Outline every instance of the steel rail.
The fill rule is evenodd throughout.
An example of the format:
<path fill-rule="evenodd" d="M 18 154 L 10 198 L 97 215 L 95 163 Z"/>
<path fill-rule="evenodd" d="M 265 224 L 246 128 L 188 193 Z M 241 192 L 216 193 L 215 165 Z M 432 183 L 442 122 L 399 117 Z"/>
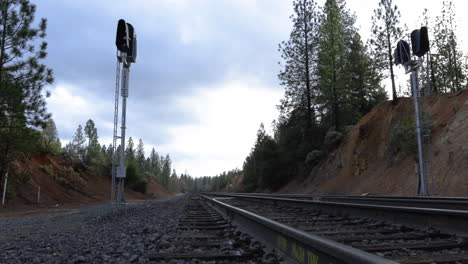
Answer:
<path fill-rule="evenodd" d="M 266 202 L 270 202 L 275 204 L 294 205 L 299 205 L 305 207 L 309 207 L 337 215 L 350 215 L 392 222 L 393 223 L 406 225 L 419 228 L 427 228 L 431 227 L 450 234 L 454 234 L 468 238 L 468 211 L 460 210 L 437 209 L 399 206 L 377 205 L 354 203 L 345 203 L 322 201 L 272 197 L 234 194 L 219 194 L 218 192 L 217 196 L 230 197 L 245 199 L 261 200 Z"/>
<path fill-rule="evenodd" d="M 391 199 L 414 200 L 423 200 L 446 201 L 464 201 L 468 202 L 468 197 L 461 197 L 439 196 L 401 196 L 379 195 L 316 195 L 312 194 L 292 193 L 235 193 L 233 194 L 246 195 L 271 196 L 284 197 L 294 197 L 301 198 L 299 197 L 308 198 L 318 198 L 316 199 L 325 198 L 343 198 L 364 199 L 362 200 L 369 199 L 373 199 L 377 198 L 386 199 Z M 218 193 L 221 194 L 226 194 L 224 193 Z"/>
<path fill-rule="evenodd" d="M 259 194 L 235 193 L 241 195 L 246 195 L 264 197 L 289 198 L 296 199 L 305 199 L 309 200 L 322 201 L 346 203 L 353 203 L 368 204 L 383 205 L 398 206 L 411 207 L 458 210 L 468 210 L 468 199 L 464 198 L 442 198 L 402 197 L 370 196 L 322 196 L 299 194 L 265 194 L 261 193 Z"/>
<path fill-rule="evenodd" d="M 224 215 L 231 221 L 241 227 L 244 231 L 253 235 L 258 239 L 269 247 L 274 248 L 284 253 L 288 262 L 295 263 L 314 264 L 329 263 L 384 264 L 393 264 L 398 263 L 383 258 L 319 236 L 299 230 L 239 208 L 229 205 L 218 200 L 223 198 L 213 198 L 203 195 L 199 195 L 203 198 L 213 207 Z"/>

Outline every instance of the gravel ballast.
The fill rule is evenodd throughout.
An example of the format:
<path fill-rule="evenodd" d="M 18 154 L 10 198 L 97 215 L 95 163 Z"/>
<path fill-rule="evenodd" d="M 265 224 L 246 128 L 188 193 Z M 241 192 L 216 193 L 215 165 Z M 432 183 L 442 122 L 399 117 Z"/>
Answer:
<path fill-rule="evenodd" d="M 159 243 L 174 230 L 180 215 L 183 214 L 182 209 L 187 202 L 187 196 L 178 196 L 163 200 L 137 204 L 115 205 L 101 205 L 73 210 L 66 213 L 11 217 L 0 217 L 0 263 L 151 263 L 148 259 L 159 247 Z"/>

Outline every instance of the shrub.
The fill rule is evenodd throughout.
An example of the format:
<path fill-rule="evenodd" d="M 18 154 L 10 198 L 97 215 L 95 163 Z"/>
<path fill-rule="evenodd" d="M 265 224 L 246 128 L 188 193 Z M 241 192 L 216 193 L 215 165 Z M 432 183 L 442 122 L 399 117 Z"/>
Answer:
<path fill-rule="evenodd" d="M 418 145 L 417 141 L 415 120 L 413 116 L 407 116 L 400 121 L 398 125 L 393 128 L 391 134 L 391 147 L 394 152 L 398 152 L 400 150 L 408 154 L 413 154 L 417 153 L 418 149 Z M 423 113 L 421 117 L 421 124 L 423 132 L 423 135 L 429 134 L 431 130 L 432 126 L 432 121 L 427 113 Z"/>
<path fill-rule="evenodd" d="M 66 173 L 70 175 L 71 178 L 75 178 L 80 177 L 80 174 L 73 169 L 73 167 L 70 167 L 66 168 Z"/>
<path fill-rule="evenodd" d="M 329 148 L 333 148 L 335 146 L 340 142 L 343 137 L 343 135 L 341 132 L 332 130 L 328 132 L 327 133 L 325 137 L 324 142 L 325 147 Z"/>
<path fill-rule="evenodd" d="M 55 181 L 61 185 L 63 186 L 67 186 L 69 185 L 67 180 L 64 178 L 56 176 L 55 178 L 54 176 Z"/>
<path fill-rule="evenodd" d="M 320 160 L 323 156 L 323 151 L 318 150 L 314 150 L 310 152 L 309 152 L 306 157 L 305 161 L 306 165 L 316 165 Z"/>
<path fill-rule="evenodd" d="M 51 164 L 47 164 L 49 165 L 43 165 L 40 167 L 47 175 L 52 176 L 56 176 L 56 174 Z"/>
<path fill-rule="evenodd" d="M 25 171 L 23 171 L 22 173 L 21 171 L 20 178 L 20 179 L 22 183 L 26 183 L 30 181 L 32 178 L 31 174 Z"/>

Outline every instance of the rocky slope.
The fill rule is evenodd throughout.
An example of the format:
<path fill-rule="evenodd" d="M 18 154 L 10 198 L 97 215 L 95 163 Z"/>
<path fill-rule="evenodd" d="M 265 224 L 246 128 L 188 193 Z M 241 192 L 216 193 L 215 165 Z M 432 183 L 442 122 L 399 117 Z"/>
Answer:
<path fill-rule="evenodd" d="M 407 120 L 414 115 L 414 106 L 411 98 L 401 98 L 398 104 L 394 105 L 390 102 L 383 103 L 377 106 L 346 134 L 337 148 L 329 153 L 323 162 L 313 168 L 308 178 L 295 180 L 283 188 L 280 192 L 297 192 L 321 194 L 346 194 L 359 195 L 364 193 L 388 195 L 416 195 L 418 186 L 418 179 L 415 172 L 416 155 L 407 151 L 402 147 L 405 135 L 398 135 L 395 131 Z M 428 183 L 430 195 L 447 196 L 468 196 L 468 91 L 464 90 L 455 94 L 430 96 L 422 99 L 421 109 L 428 114 L 426 119 L 430 125 L 430 137 L 426 138 L 425 152 L 428 165 Z"/>

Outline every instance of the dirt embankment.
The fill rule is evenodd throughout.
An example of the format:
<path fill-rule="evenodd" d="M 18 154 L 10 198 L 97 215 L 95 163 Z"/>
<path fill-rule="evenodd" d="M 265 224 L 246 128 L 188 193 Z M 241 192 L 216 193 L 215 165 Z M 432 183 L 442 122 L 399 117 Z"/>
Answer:
<path fill-rule="evenodd" d="M 72 207 L 95 204 L 109 201 L 110 197 L 110 189 L 111 181 L 109 176 L 94 176 L 81 165 L 65 161 L 62 157 L 42 153 L 28 157 L 23 157 L 14 162 L 12 171 L 9 176 L 9 189 L 6 203 L 4 208 L 0 207 L 0 211 L 13 210 L 18 210 L 36 207 L 46 208 L 67 206 Z M 147 186 L 146 194 L 139 193 L 127 188 L 126 193 L 127 200 L 136 200 L 149 199 L 153 197 L 165 197 L 170 195 L 167 191 L 158 184 L 151 181 Z M 38 195 L 40 187 L 40 198 L 38 206 Z"/>
<path fill-rule="evenodd" d="M 414 106 L 411 98 L 401 98 L 398 104 L 394 105 L 390 102 L 383 103 L 377 106 L 360 121 L 343 139 L 338 148 L 328 154 L 327 158 L 313 169 L 307 179 L 294 181 L 282 188 L 280 192 L 298 192 L 320 194 L 344 194 L 359 195 L 363 193 L 390 195 L 417 195 L 418 181 L 415 170 L 416 156 L 396 147 L 399 138 L 395 138 L 393 131 L 404 119 L 414 115 Z M 464 90 L 456 94 L 431 96 L 422 99 L 421 110 L 427 112 L 432 123 L 429 144 L 425 145 L 426 160 L 428 164 L 428 187 L 431 195 L 448 196 L 468 196 L 468 91 Z"/>

